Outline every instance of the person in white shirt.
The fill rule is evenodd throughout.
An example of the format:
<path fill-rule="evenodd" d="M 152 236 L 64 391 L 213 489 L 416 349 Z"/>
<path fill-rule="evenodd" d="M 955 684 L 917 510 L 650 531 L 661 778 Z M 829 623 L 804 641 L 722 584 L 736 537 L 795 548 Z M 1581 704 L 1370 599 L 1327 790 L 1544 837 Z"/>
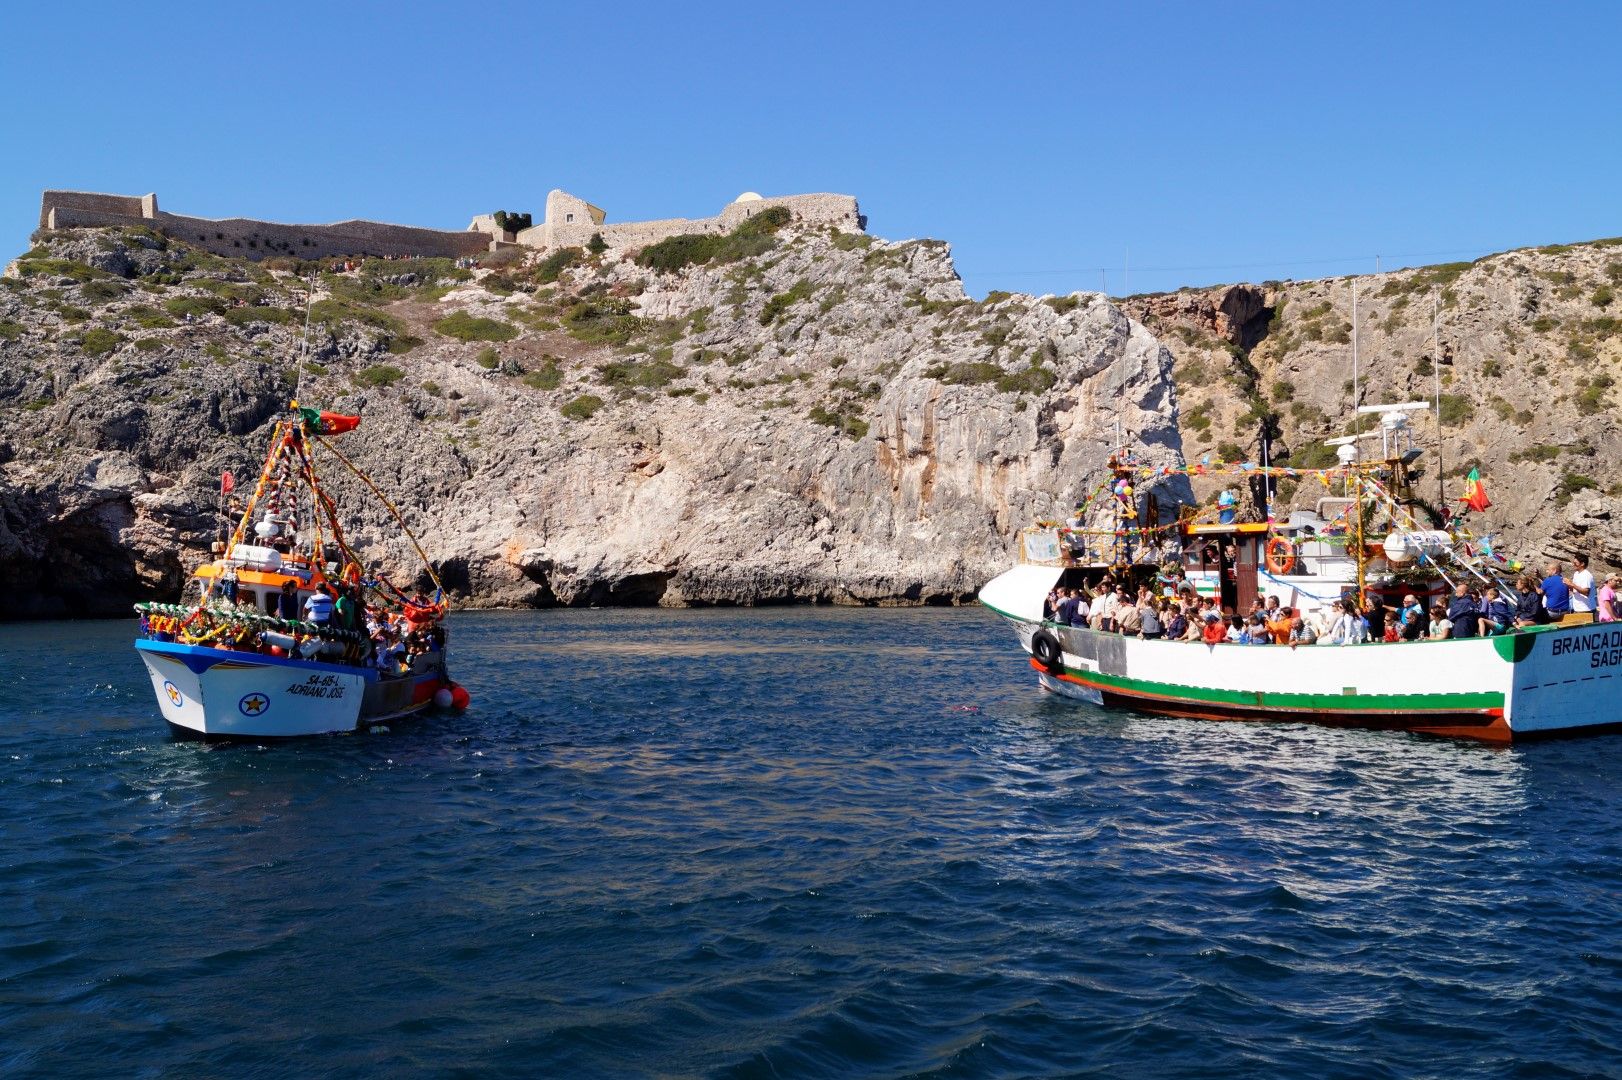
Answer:
<path fill-rule="evenodd" d="M 1585 554 L 1576 554 L 1573 559 L 1574 571 L 1570 580 L 1570 600 L 1572 613 L 1592 616 L 1595 609 L 1594 578 L 1588 567 L 1588 560 Z"/>
<path fill-rule="evenodd" d="M 1093 597 L 1088 609 L 1089 623 L 1092 629 L 1099 630 L 1104 629 L 1104 620 L 1114 594 L 1109 590 L 1101 588 Z"/>

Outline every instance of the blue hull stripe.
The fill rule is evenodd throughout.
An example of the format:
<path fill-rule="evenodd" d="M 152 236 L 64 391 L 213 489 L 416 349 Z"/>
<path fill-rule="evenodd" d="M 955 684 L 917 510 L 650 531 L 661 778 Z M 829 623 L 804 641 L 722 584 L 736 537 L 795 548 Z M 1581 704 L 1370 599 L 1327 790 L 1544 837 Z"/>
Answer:
<path fill-rule="evenodd" d="M 336 673 L 362 676 L 368 684 L 377 682 L 381 676 L 375 668 L 332 664 L 318 661 L 212 648 L 181 643 L 161 642 L 148 639 L 137 639 L 134 643 L 137 650 L 157 654 L 180 662 L 199 675 L 219 663 L 228 662 L 249 666 L 290 668 L 303 671 Z"/>

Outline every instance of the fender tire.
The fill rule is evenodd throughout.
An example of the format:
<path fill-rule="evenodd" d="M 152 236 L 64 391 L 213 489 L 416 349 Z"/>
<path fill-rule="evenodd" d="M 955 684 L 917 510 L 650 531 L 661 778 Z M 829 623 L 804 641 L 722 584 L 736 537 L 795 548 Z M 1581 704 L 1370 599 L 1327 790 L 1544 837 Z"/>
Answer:
<path fill-rule="evenodd" d="M 1046 629 L 1041 629 L 1034 634 L 1031 642 L 1032 654 L 1040 665 L 1050 673 L 1057 673 L 1060 668 L 1061 645 L 1056 636 Z"/>

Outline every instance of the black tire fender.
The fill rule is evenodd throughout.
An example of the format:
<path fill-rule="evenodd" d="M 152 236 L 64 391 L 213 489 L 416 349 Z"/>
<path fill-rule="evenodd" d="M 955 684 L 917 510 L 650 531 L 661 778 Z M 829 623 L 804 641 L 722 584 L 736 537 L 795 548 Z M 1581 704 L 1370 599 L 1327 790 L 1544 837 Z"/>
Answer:
<path fill-rule="evenodd" d="M 1031 639 L 1032 654 L 1040 665 L 1051 673 L 1057 672 L 1060 666 L 1061 646 L 1057 637 L 1046 629 L 1039 629 Z"/>

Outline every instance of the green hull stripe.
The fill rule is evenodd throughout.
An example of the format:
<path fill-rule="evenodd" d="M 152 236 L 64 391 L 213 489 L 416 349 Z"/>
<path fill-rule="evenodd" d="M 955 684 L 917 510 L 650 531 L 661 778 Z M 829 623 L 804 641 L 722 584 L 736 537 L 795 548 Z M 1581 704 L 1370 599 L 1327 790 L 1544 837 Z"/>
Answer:
<path fill-rule="evenodd" d="M 1346 713 L 1473 712 L 1504 708 L 1504 694 L 1500 692 L 1421 694 L 1324 694 L 1239 691 L 1158 682 L 1061 668 L 1063 674 L 1125 694 L 1145 695 L 1184 701 L 1297 711 Z"/>

